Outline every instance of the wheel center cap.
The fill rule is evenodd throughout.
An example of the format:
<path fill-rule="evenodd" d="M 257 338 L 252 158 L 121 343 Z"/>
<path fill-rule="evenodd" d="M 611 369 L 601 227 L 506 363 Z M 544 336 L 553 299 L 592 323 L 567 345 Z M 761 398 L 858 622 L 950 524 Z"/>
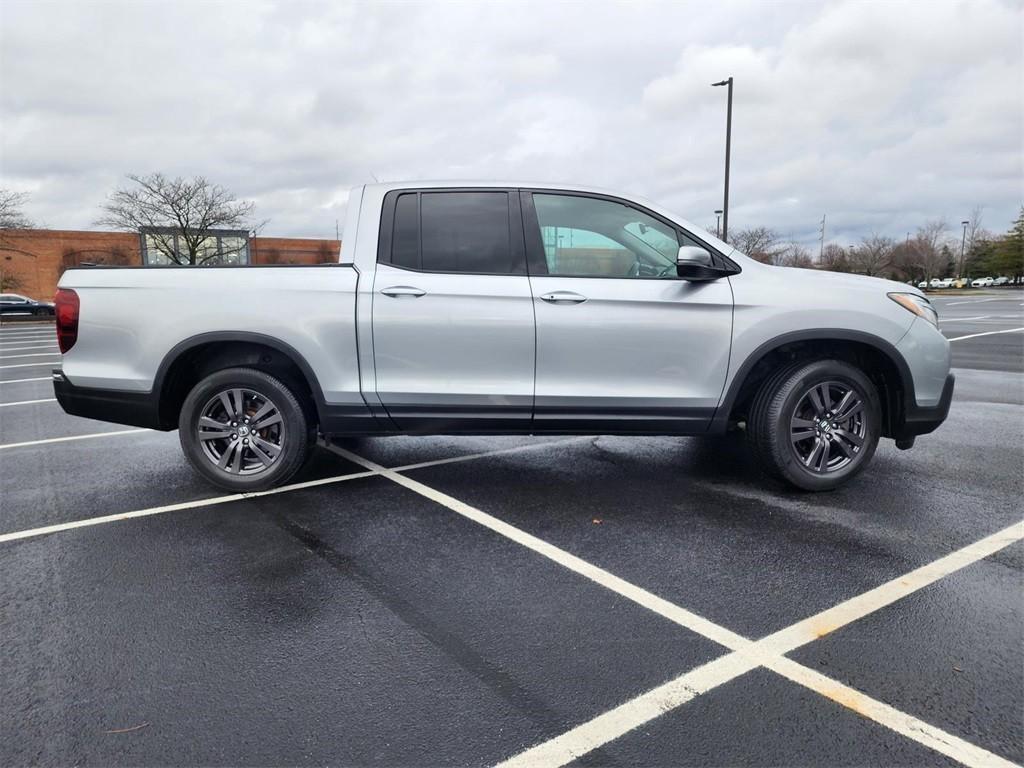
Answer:
<path fill-rule="evenodd" d="M 826 433 L 831 431 L 832 425 L 828 421 L 823 419 L 819 424 L 820 429 Z"/>
<path fill-rule="evenodd" d="M 248 426 L 243 426 L 238 427 L 238 431 L 241 436 L 247 436 L 250 434 L 250 430 Z"/>

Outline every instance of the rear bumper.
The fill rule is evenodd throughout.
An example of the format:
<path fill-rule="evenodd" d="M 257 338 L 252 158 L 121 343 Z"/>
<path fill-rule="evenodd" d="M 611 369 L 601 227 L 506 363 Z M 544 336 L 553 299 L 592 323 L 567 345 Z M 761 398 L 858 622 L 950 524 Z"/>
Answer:
<path fill-rule="evenodd" d="M 64 375 L 60 369 L 52 370 L 55 397 L 65 412 L 71 415 L 108 422 L 155 429 L 168 430 L 160 423 L 158 403 L 151 393 L 132 392 L 74 386 Z"/>
<path fill-rule="evenodd" d="M 894 437 L 898 440 L 910 438 L 920 435 L 931 433 L 941 425 L 947 417 L 950 406 L 955 384 L 955 374 L 949 373 L 946 378 L 938 404 L 933 407 L 919 407 L 911 401 L 903 415 L 902 423 L 897 425 Z"/>

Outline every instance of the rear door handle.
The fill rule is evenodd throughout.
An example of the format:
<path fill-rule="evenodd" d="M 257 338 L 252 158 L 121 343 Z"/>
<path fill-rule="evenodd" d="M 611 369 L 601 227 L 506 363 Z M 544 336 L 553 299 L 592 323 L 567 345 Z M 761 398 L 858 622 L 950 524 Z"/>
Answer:
<path fill-rule="evenodd" d="M 415 298 L 425 295 L 426 291 L 410 286 L 392 286 L 381 290 L 381 293 L 386 296 L 398 298 L 403 297 Z"/>
<path fill-rule="evenodd" d="M 540 298 L 549 303 L 560 304 L 558 303 L 573 304 L 577 304 L 585 302 L 587 298 L 579 294 L 569 291 L 556 291 L 541 295 Z"/>

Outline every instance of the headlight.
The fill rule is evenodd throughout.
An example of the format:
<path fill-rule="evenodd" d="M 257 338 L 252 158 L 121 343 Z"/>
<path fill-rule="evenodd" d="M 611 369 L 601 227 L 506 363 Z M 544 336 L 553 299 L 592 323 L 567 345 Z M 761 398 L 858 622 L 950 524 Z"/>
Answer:
<path fill-rule="evenodd" d="M 915 294 L 903 293 L 889 293 L 888 297 L 907 310 L 929 322 L 937 328 L 937 314 L 935 310 L 927 299 L 921 296 Z"/>

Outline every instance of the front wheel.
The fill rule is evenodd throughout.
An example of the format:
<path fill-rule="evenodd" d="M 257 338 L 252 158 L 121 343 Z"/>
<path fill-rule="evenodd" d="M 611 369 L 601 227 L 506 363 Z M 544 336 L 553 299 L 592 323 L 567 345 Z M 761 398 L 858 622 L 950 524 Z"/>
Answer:
<path fill-rule="evenodd" d="M 793 366 L 767 379 L 754 399 L 748 422 L 748 435 L 756 457 L 767 472 L 801 489 L 814 491 L 833 490 L 861 471 L 871 461 L 881 432 L 881 406 L 876 388 L 861 370 L 843 361 L 823 360 Z"/>
<path fill-rule="evenodd" d="M 197 384 L 186 398 L 179 416 L 179 437 L 184 453 L 194 468 L 217 486 L 234 491 L 262 490 L 285 483 L 298 471 L 307 458 L 314 436 L 301 405 L 292 391 L 281 381 L 259 370 L 247 368 L 232 368 L 213 373 Z"/>

